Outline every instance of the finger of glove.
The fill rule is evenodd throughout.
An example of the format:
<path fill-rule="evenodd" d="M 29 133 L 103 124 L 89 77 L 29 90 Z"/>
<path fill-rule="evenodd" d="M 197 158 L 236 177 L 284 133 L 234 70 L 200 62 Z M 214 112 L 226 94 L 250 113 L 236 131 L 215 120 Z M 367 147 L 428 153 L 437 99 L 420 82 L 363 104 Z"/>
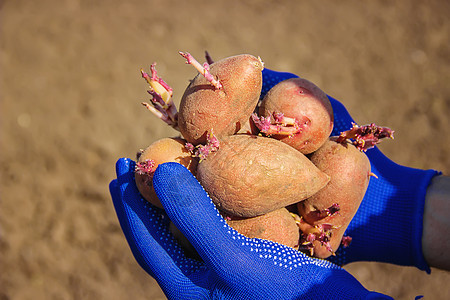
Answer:
<path fill-rule="evenodd" d="M 180 288 L 187 287 L 194 292 L 198 289 L 184 273 L 190 273 L 202 268 L 202 263 L 185 257 L 180 247 L 177 243 L 168 229 L 169 218 L 162 211 L 154 207 L 141 198 L 134 181 L 134 171 L 135 163 L 129 159 L 121 159 L 116 163 L 117 180 L 113 180 L 110 185 L 111 194 L 113 198 L 114 206 L 123 231 L 134 256 L 143 269 L 156 279 L 163 290 L 167 293 L 179 292 Z"/>

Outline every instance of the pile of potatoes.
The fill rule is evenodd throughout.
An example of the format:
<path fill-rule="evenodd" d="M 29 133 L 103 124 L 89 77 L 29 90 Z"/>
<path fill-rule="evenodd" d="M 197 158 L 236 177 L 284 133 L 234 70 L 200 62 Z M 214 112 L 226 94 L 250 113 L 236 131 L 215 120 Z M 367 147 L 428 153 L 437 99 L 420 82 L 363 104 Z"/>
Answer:
<path fill-rule="evenodd" d="M 178 111 L 174 110 L 170 87 L 157 75 L 153 64 L 151 76 L 144 72 L 143 76 L 150 85 L 151 104 L 144 104 L 170 125 L 179 130 L 181 137 L 165 138 L 157 141 L 138 153 L 135 176 L 137 186 L 143 197 L 157 207 L 163 208 L 153 190 L 152 183 L 153 172 L 159 164 L 166 162 L 178 162 L 185 166 L 195 175 L 230 226 L 247 237 L 267 239 L 298 249 L 316 257 L 325 258 L 333 254 L 341 244 L 347 245 L 351 239 L 343 236 L 344 232 L 360 205 L 372 174 L 369 161 L 364 153 L 358 149 L 349 140 L 330 137 L 333 127 L 333 110 L 327 95 L 316 85 L 302 78 L 293 78 L 278 83 L 260 100 L 263 64 L 258 57 L 246 54 L 233 56 L 214 62 L 207 56 L 207 63 L 201 65 L 188 53 L 179 53 L 200 72 L 185 89 Z"/>

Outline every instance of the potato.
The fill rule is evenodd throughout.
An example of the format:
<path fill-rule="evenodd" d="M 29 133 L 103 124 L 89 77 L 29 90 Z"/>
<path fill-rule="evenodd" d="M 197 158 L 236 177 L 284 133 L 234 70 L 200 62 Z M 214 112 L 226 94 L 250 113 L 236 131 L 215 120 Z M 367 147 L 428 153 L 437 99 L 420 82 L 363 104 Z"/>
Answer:
<path fill-rule="evenodd" d="M 242 135 L 234 135 L 221 139 L 218 151 L 210 154 L 203 162 L 199 163 L 197 170 L 197 178 L 220 210 L 231 216 L 250 217 L 261 215 L 269 212 L 298 202 L 311 196 L 325 186 L 329 180 L 329 176 L 322 172 L 303 154 L 291 147 L 275 139 L 260 136 Z"/>
<path fill-rule="evenodd" d="M 298 122 L 298 130 L 293 134 L 272 134 L 273 137 L 282 141 L 305 154 L 311 153 L 318 149 L 328 138 L 332 131 L 333 127 L 333 112 L 331 104 L 327 96 L 321 89 L 311 82 L 302 78 L 292 78 L 281 82 L 274 86 L 266 95 L 262 101 L 259 110 L 260 116 L 273 118 L 274 114 L 282 113 L 284 117 L 293 118 Z"/>
<path fill-rule="evenodd" d="M 183 234 L 175 225 L 172 221 L 169 225 L 169 230 L 177 241 L 181 247 L 184 251 L 186 256 L 197 260 L 201 260 L 200 256 L 196 250 L 192 245 L 190 242 Z"/>
<path fill-rule="evenodd" d="M 248 218 L 231 217 L 225 218 L 230 226 L 237 231 L 247 237 L 252 238 L 257 238 L 269 240 L 297 249 L 299 245 L 299 228 L 290 212 L 285 208 L 281 208 L 259 216 Z"/>
<path fill-rule="evenodd" d="M 330 138 L 322 147 L 310 156 L 310 160 L 322 171 L 330 177 L 330 182 L 322 189 L 307 199 L 297 204 L 298 212 L 306 223 L 299 226 L 304 233 L 314 231 L 313 227 L 319 225 L 325 225 L 325 230 L 328 231 L 326 227 L 328 224 L 338 228 L 328 230 L 331 234 L 330 244 L 332 252 L 318 241 L 313 241 L 314 251 L 314 256 L 322 258 L 326 258 L 338 249 L 345 231 L 356 212 L 364 196 L 369 183 L 369 179 L 372 173 L 370 163 L 366 155 L 347 142 L 341 143 L 337 143 L 335 138 Z M 339 212 L 333 213 L 335 204 L 339 205 Z M 331 207 L 331 215 L 327 215 L 327 210 Z"/>
<path fill-rule="evenodd" d="M 183 165 L 191 171 L 191 173 L 195 174 L 197 166 L 197 160 L 193 158 L 188 150 L 185 147 L 186 140 L 176 137 L 174 138 L 164 138 L 157 141 L 148 146 L 143 152 L 138 154 L 137 168 L 135 174 L 135 179 L 137 187 L 143 198 L 159 208 L 163 208 L 161 203 L 157 197 L 152 184 L 153 173 L 158 165 L 167 162 L 177 162 Z M 147 160 L 152 160 L 152 165 L 148 172 L 144 172 L 138 167 Z"/>
<path fill-rule="evenodd" d="M 178 127 L 182 135 L 186 140 L 194 145 L 203 144 L 206 142 L 206 133 L 212 131 L 216 137 L 221 138 L 228 135 L 232 135 L 239 131 L 249 119 L 259 100 L 262 84 L 262 73 L 263 65 L 259 58 L 247 54 L 243 54 L 226 58 L 216 62 L 210 65 L 210 73 L 221 83 L 222 87 L 218 88 L 214 87 L 206 78 L 199 73 L 191 82 L 186 89 L 182 97 L 179 109 L 178 118 Z"/>

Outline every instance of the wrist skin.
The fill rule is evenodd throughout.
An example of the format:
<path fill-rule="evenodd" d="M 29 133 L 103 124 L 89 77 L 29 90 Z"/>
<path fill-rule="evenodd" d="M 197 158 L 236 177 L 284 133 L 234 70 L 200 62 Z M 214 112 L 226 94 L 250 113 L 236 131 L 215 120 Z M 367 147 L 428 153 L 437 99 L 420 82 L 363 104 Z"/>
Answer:
<path fill-rule="evenodd" d="M 433 178 L 427 189 L 425 200 L 423 223 L 422 248 L 423 254 L 428 264 L 433 267 L 445 270 L 450 270 L 450 260 L 448 254 L 450 250 L 450 241 L 446 236 L 450 230 L 450 220 L 449 216 L 450 208 L 450 176 L 438 175 Z"/>

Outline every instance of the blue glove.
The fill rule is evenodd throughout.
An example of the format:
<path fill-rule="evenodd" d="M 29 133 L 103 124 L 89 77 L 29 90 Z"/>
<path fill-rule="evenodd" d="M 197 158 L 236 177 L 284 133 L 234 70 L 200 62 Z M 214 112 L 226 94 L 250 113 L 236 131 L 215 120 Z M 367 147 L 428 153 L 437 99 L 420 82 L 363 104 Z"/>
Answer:
<path fill-rule="evenodd" d="M 336 265 L 325 260 L 311 258 L 300 252 L 286 246 L 265 240 L 246 238 L 228 226 L 194 176 L 182 165 L 175 163 L 167 163 L 159 166 L 154 174 L 153 185 L 166 211 L 156 208 L 142 199 L 135 185 L 134 176 L 135 163 L 128 159 L 120 159 L 116 164 L 117 178 L 110 183 L 110 191 L 121 226 L 136 259 L 143 269 L 156 279 L 169 299 L 392 299 L 389 297 L 368 291 L 349 273 Z M 196 249 L 202 259 L 196 260 L 186 256 L 168 229 L 171 220 Z"/>
<path fill-rule="evenodd" d="M 422 233 L 425 196 L 426 190 L 432 178 L 440 173 L 433 170 L 421 170 L 401 166 L 393 162 L 385 156 L 376 148 L 369 149 L 366 153 L 371 163 L 372 171 L 379 178 L 371 177 L 366 194 L 356 214 L 352 220 L 345 234 L 353 238 L 349 248 L 340 247 L 335 256 L 328 259 L 340 265 L 356 261 L 373 261 L 390 263 L 398 265 L 413 266 L 430 273 L 430 269 L 424 258 L 422 251 Z M 331 135 L 335 136 L 351 128 L 353 120 L 343 105 L 329 96 L 334 112 L 334 127 Z M 262 97 L 276 84 L 281 81 L 298 76 L 291 73 L 274 72 L 268 69 L 263 69 L 263 78 Z M 367 123 L 372 123 L 369 119 Z"/>

